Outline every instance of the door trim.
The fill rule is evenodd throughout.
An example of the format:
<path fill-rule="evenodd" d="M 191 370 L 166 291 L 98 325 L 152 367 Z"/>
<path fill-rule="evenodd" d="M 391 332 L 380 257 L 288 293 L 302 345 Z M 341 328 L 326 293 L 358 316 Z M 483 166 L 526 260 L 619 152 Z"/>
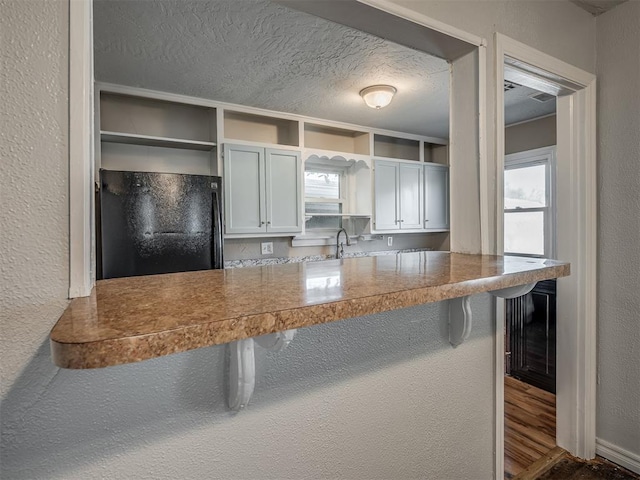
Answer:
<path fill-rule="evenodd" d="M 503 186 L 505 125 L 504 120 L 504 92 L 503 88 L 505 56 L 539 69 L 536 73 L 553 83 L 564 78 L 563 87 L 571 92 L 558 98 L 557 187 L 558 225 L 557 230 L 558 258 L 571 262 L 571 276 L 558 281 L 558 344 L 563 346 L 557 353 L 557 444 L 578 457 L 592 459 L 595 455 L 596 339 L 596 261 L 597 257 L 596 124 L 596 81 L 595 76 L 496 32 L 495 38 L 496 152 L 496 242 L 498 255 L 503 253 Z M 496 311 L 496 473 L 504 471 L 504 301 L 498 300 Z"/>

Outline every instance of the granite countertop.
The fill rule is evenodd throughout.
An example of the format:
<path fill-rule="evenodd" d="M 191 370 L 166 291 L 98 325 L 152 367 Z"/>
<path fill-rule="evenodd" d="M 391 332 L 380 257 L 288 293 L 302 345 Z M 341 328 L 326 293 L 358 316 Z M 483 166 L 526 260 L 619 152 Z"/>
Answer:
<path fill-rule="evenodd" d="M 98 281 L 90 296 L 73 299 L 51 332 L 52 357 L 56 365 L 67 368 L 97 368 L 140 361 L 170 354 L 294 328 L 298 328 L 520 285 L 569 275 L 569 264 L 557 261 L 526 258 L 460 254 L 444 252 L 416 252 L 381 256 L 350 258 L 338 260 L 180 273 L 105 280 Z"/>
<path fill-rule="evenodd" d="M 287 264 L 288 263 L 313 262 L 336 259 L 335 254 L 320 254 L 318 255 L 313 255 L 297 257 L 272 257 L 253 259 L 230 260 L 224 262 L 224 268 L 239 268 L 259 266 Z M 371 256 L 396 255 L 399 253 L 405 253 L 423 251 L 431 251 L 431 248 L 409 248 L 411 249 L 393 250 L 370 251 L 348 252 L 344 252 L 343 258 L 353 258 Z"/>

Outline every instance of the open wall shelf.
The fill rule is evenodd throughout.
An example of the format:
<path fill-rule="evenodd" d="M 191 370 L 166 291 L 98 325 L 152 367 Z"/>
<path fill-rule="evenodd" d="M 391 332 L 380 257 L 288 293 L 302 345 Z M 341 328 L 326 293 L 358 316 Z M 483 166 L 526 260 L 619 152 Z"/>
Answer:
<path fill-rule="evenodd" d="M 100 131 L 101 141 L 105 142 L 160 147 L 185 149 L 194 150 L 209 151 L 216 147 L 216 143 L 210 142 L 191 140 L 187 140 L 175 138 L 161 137 L 147 135 L 127 133 L 107 131 Z"/>

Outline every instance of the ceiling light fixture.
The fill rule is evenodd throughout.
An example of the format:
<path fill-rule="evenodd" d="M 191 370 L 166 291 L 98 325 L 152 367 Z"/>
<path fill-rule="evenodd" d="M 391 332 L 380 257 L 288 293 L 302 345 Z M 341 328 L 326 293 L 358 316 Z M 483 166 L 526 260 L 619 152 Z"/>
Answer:
<path fill-rule="evenodd" d="M 380 109 L 389 105 L 393 97 L 397 91 L 395 87 L 388 85 L 375 85 L 367 87 L 360 91 L 360 95 L 368 106 L 376 109 Z"/>

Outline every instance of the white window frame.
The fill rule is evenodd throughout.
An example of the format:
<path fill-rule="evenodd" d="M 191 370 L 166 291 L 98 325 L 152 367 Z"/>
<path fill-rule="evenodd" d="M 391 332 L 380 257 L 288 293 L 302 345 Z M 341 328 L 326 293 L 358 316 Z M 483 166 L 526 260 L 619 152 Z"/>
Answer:
<path fill-rule="evenodd" d="M 504 213 L 544 212 L 544 251 L 541 255 L 518 252 L 504 252 L 505 255 L 509 255 L 526 256 L 540 258 L 556 258 L 556 210 L 555 206 L 556 194 L 556 150 L 555 146 L 551 146 L 505 155 L 505 171 L 513 169 L 531 167 L 539 165 L 546 165 L 545 178 L 545 195 L 546 207 L 530 208 L 504 209 Z"/>
<path fill-rule="evenodd" d="M 348 190 L 347 173 L 346 168 L 337 167 L 328 165 L 324 165 L 317 163 L 310 163 L 305 166 L 304 172 L 338 174 L 340 177 L 339 183 L 340 197 L 337 199 L 322 197 L 308 197 L 306 194 L 306 179 L 303 178 L 304 190 L 304 201 L 305 205 L 304 212 L 305 217 L 307 216 L 306 207 L 306 203 L 336 203 L 341 205 L 341 214 L 348 208 Z M 337 215 L 340 219 L 340 224 L 339 228 L 317 228 L 307 229 L 305 224 L 305 234 L 336 234 L 343 226 L 342 215 Z"/>

